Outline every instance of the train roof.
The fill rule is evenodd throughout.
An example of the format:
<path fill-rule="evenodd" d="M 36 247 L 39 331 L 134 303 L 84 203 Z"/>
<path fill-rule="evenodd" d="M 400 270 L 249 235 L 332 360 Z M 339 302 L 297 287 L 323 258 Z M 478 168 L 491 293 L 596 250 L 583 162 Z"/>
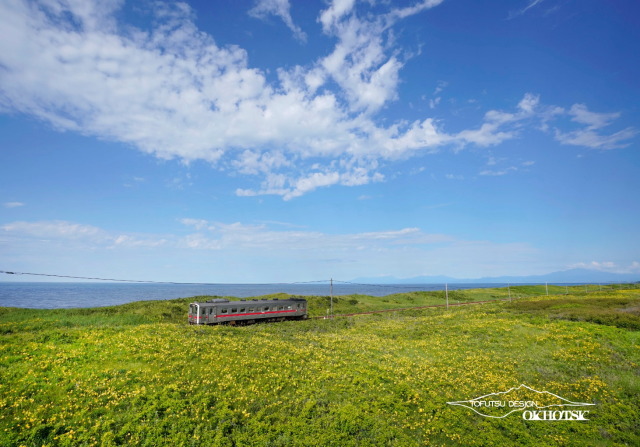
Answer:
<path fill-rule="evenodd" d="M 270 299 L 246 299 L 232 300 L 216 298 L 211 300 L 200 302 L 195 302 L 195 304 L 204 305 L 216 305 L 220 304 L 239 305 L 249 305 L 272 304 L 282 304 L 292 302 L 306 302 L 306 299 L 302 298 Z"/>

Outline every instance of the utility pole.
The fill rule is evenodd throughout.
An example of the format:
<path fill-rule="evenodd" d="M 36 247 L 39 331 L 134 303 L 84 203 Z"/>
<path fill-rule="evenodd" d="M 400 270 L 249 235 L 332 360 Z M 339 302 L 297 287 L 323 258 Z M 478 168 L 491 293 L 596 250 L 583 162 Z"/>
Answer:
<path fill-rule="evenodd" d="M 330 282 L 330 307 L 331 311 L 330 313 L 332 317 L 333 315 L 333 281 L 331 277 Z"/>
<path fill-rule="evenodd" d="M 449 305 L 448 304 L 448 285 L 446 282 L 445 286 L 446 298 L 446 307 L 448 310 Z"/>

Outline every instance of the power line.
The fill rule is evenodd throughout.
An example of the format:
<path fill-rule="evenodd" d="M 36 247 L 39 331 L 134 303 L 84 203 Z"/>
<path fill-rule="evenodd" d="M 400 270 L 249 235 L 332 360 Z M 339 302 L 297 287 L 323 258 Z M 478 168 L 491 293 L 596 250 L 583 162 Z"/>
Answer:
<path fill-rule="evenodd" d="M 0 270 L 0 273 L 3 273 L 13 275 L 24 275 L 37 276 L 61 278 L 72 279 L 94 280 L 99 281 L 125 282 L 136 283 L 144 283 L 167 284 L 199 285 L 207 285 L 207 283 L 201 283 L 175 282 L 163 281 L 141 280 L 124 279 L 108 278 L 94 277 L 74 276 L 69 275 L 47 274 L 43 273 L 21 272 L 4 271 Z"/>
<path fill-rule="evenodd" d="M 24 275 L 46 277 L 68 279 L 73 279 L 99 281 L 150 284 L 185 285 L 216 286 L 224 285 L 226 283 L 190 282 L 163 281 L 111 278 L 67 275 L 29 272 L 21 272 L 0 270 L 0 274 L 15 275 Z M 425 285 L 418 285 L 414 286 L 394 284 L 382 284 L 360 283 L 330 279 L 325 279 L 321 280 L 288 282 L 260 283 L 250 283 L 253 285 L 287 285 L 310 284 L 325 284 L 329 285 L 331 282 L 349 285 L 368 287 L 389 288 L 396 290 L 402 289 L 415 290 L 423 290 Z"/>
<path fill-rule="evenodd" d="M 81 276 L 54 274 L 10 271 L 0 270 L 0 272 L 9 275 L 24 275 L 57 278 L 117 282 L 152 284 L 189 285 L 200 285 L 213 286 L 222 285 L 226 283 L 189 282 L 161 281 L 110 278 Z M 424 285 L 411 286 L 407 285 L 383 284 L 359 283 L 345 281 L 326 279 L 321 280 L 306 281 L 290 282 L 258 283 L 250 283 L 254 285 L 285 285 L 308 284 L 325 284 L 329 285 L 331 282 L 349 285 L 385 288 L 418 290 L 424 288 Z"/>
<path fill-rule="evenodd" d="M 48 277 L 58 278 L 102 281 L 134 283 L 159 284 L 186 285 L 223 285 L 224 283 L 187 282 L 162 281 L 146 280 L 120 279 L 112 278 L 92 277 L 65 275 L 40 273 L 8 271 L 0 270 L 0 273 L 11 275 L 24 275 Z M 255 283 L 255 285 L 268 284 L 278 285 L 301 284 L 326 283 L 328 284 L 330 280 L 325 280 L 307 281 L 297 282 L 259 283 Z"/>
<path fill-rule="evenodd" d="M 424 289 L 424 284 L 420 285 L 413 286 L 407 285 L 385 284 L 358 283 L 351 282 L 347 281 L 333 280 L 335 282 L 352 285 L 372 287 L 390 288 L 397 289 Z"/>

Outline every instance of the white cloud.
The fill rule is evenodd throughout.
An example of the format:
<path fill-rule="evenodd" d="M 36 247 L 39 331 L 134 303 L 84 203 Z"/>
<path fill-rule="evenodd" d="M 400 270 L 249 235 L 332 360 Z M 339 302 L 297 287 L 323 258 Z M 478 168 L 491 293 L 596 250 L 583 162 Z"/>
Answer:
<path fill-rule="evenodd" d="M 514 12 L 510 13 L 508 18 L 511 19 L 522 15 L 526 13 L 527 11 L 543 2 L 545 0 L 530 0 L 528 4 L 524 7 Z"/>
<path fill-rule="evenodd" d="M 519 169 L 515 166 L 511 166 L 501 170 L 484 170 L 479 173 L 479 175 L 486 176 L 503 176 L 516 171 Z"/>
<path fill-rule="evenodd" d="M 607 150 L 626 147 L 630 144 L 629 140 L 637 135 L 638 131 L 630 127 L 609 135 L 601 135 L 594 131 L 587 129 L 583 129 L 567 133 L 556 131 L 556 140 L 563 144 L 587 147 L 595 149 Z"/>
<path fill-rule="evenodd" d="M 374 18 L 357 14 L 354 1 L 348 0 L 334 0 L 330 7 L 321 14 L 320 21 L 326 34 L 337 37 L 338 41 L 333 52 L 321 60 L 320 66 L 343 90 L 347 98 L 351 111 L 372 113 L 379 110 L 384 104 L 397 97 L 396 87 L 399 81 L 399 71 L 404 65 L 397 49 L 388 54 L 393 45 L 393 34 L 389 31 L 397 21 L 439 5 L 443 0 L 427 0 L 405 8 L 396 8 Z"/>
<path fill-rule="evenodd" d="M 350 12 L 354 8 L 355 0 L 333 0 L 330 6 L 326 10 L 322 12 L 319 19 L 323 26 L 324 31 L 327 32 L 344 16 Z"/>
<path fill-rule="evenodd" d="M 565 132 L 555 129 L 555 136 L 556 140 L 563 144 L 580 146 L 596 149 L 607 150 L 626 147 L 630 144 L 629 140 L 639 133 L 635 128 L 629 127 L 612 134 L 602 134 L 601 129 L 611 125 L 613 121 L 619 117 L 620 113 L 598 113 L 589 111 L 587 107 L 583 104 L 574 104 L 567 113 L 573 122 L 584 125 L 584 127 L 570 132 Z"/>
<path fill-rule="evenodd" d="M 293 33 L 295 38 L 303 42 L 305 42 L 307 38 L 306 34 L 302 30 L 301 28 L 294 24 L 293 20 L 290 13 L 290 7 L 289 0 L 257 0 L 255 6 L 249 11 L 249 15 L 260 19 L 264 19 L 271 14 L 281 18 L 285 24 Z"/>
<path fill-rule="evenodd" d="M 303 195 L 318 188 L 340 184 L 346 186 L 353 186 L 366 184 L 381 181 L 385 178 L 379 173 L 370 174 L 368 169 L 361 167 L 355 167 L 348 171 L 344 172 L 340 172 L 333 170 L 316 171 L 294 178 L 287 177 L 283 175 L 273 174 L 269 174 L 266 179 L 262 184 L 260 190 L 243 189 L 239 188 L 236 192 L 237 196 L 277 195 L 281 195 L 284 200 L 289 200 Z"/>
<path fill-rule="evenodd" d="M 527 168 L 531 166 L 535 165 L 535 161 L 527 161 L 521 162 L 518 166 L 514 165 L 501 168 L 493 168 L 507 161 L 507 158 L 497 158 L 493 156 L 489 156 L 486 165 L 492 167 L 492 169 L 485 169 L 479 172 L 479 175 L 484 176 L 502 176 L 519 171 L 521 167 L 522 168 Z"/>
<path fill-rule="evenodd" d="M 0 3 L 0 27 L 3 31 L 0 49 L 0 110 L 36 117 L 57 129 L 122 142 L 163 159 L 204 160 L 230 171 L 261 179 L 259 188 L 253 184 L 236 190 L 239 196 L 274 194 L 290 199 L 329 185 L 355 186 L 383 180 L 384 162 L 403 159 L 449 147 L 459 150 L 471 144 L 487 148 L 518 137 L 522 127 L 529 121 L 538 120 L 546 130 L 554 118 L 569 113 L 575 123 L 587 126 L 584 130 L 566 133 L 556 129 L 556 137 L 561 143 L 603 148 L 622 147 L 636 132 L 632 127 L 613 134 L 604 134 L 601 127 L 617 118 L 617 114 L 595 114 L 578 104 L 568 112 L 554 106 L 542 106 L 537 96 L 527 93 L 512 111 L 489 110 L 477 126 L 446 133 L 444 123 L 427 116 L 410 122 L 400 120 L 382 125 L 375 114 L 397 97 L 401 71 L 410 54 L 399 47 L 392 31 L 399 20 L 437 6 L 441 0 L 422 1 L 400 9 L 390 2 L 376 5 L 387 10 L 376 16 L 368 3 L 357 4 L 350 0 L 335 0 L 318 16 L 324 32 L 336 43 L 332 49 L 305 66 L 278 69 L 276 80 L 269 81 L 265 72 L 251 67 L 246 51 L 236 46 L 222 46 L 195 26 L 195 14 L 187 4 L 154 2 L 152 28 L 145 30 L 119 21 L 121 1 L 48 0 L 43 3 L 9 0 Z M 289 26 L 289 2 L 266 0 L 255 3 L 253 15 L 276 14 Z M 447 85 L 439 82 L 436 93 Z"/>
<path fill-rule="evenodd" d="M 568 113 L 573 117 L 572 120 L 579 123 L 587 125 L 589 129 L 598 129 L 609 125 L 613 120 L 617 119 L 620 115 L 619 113 L 609 113 L 607 114 L 591 112 L 584 104 L 574 104 Z"/>
<path fill-rule="evenodd" d="M 424 0 L 419 2 L 414 5 L 403 8 L 399 8 L 391 11 L 389 14 L 391 17 L 401 19 L 417 14 L 426 9 L 432 8 L 440 4 L 445 0 Z"/>
<path fill-rule="evenodd" d="M 370 113 L 377 111 L 388 101 L 396 98 L 396 87 L 399 79 L 398 74 L 403 64 L 394 56 L 388 56 L 386 50 L 390 44 L 385 41 L 385 24 L 358 20 L 355 15 L 334 24 L 331 30 L 331 35 L 336 36 L 339 40 L 333 52 L 320 62 L 320 66 L 328 77 L 332 78 L 342 89 L 346 97 L 350 110 L 354 112 L 364 111 Z"/>
<path fill-rule="evenodd" d="M 94 226 L 77 224 L 64 221 L 25 222 L 20 221 L 2 225 L 0 229 L 6 232 L 15 233 L 36 237 L 71 239 L 76 239 L 89 237 L 94 238 L 103 234 L 102 230 Z"/>
<path fill-rule="evenodd" d="M 115 234 L 94 226 L 64 221 L 45 221 L 31 222 L 19 221 L 6 224 L 0 227 L 2 234 L 42 243 L 52 243 L 65 245 L 70 244 L 77 246 L 111 248 L 118 246 L 123 247 L 156 246 L 163 245 L 167 240 L 160 238 L 142 238 L 132 235 Z"/>
<path fill-rule="evenodd" d="M 3 203 L 3 206 L 6 208 L 14 208 L 21 207 L 25 206 L 25 204 L 21 202 L 17 202 L 17 201 L 15 202 L 7 202 Z"/>
<path fill-rule="evenodd" d="M 446 87 L 447 87 L 449 83 L 445 81 L 438 81 L 436 89 L 435 89 L 433 94 L 434 96 L 438 95 L 442 92 L 443 92 Z"/>
<path fill-rule="evenodd" d="M 516 113 L 512 113 L 496 110 L 491 110 L 485 113 L 484 122 L 479 129 L 470 129 L 459 132 L 456 136 L 457 141 L 467 143 L 472 143 L 484 147 L 501 144 L 503 142 L 517 137 L 522 122 L 536 117 L 536 110 L 539 104 L 539 97 L 527 92 L 518 104 Z"/>
<path fill-rule="evenodd" d="M 191 248 L 210 249 L 252 249 L 257 248 L 273 250 L 316 250 L 320 251 L 361 249 L 365 247 L 372 250 L 383 250 L 398 246 L 418 246 L 453 242 L 455 238 L 440 234 L 428 234 L 417 228 L 347 234 L 329 234 L 313 231 L 291 230 L 274 230 L 265 224 L 254 225 L 237 222 L 232 224 L 227 224 L 219 222 L 209 222 L 196 219 L 182 219 L 183 224 L 196 228 L 200 233 L 190 235 L 187 239 Z"/>
<path fill-rule="evenodd" d="M 12 222 L 0 227 L 1 234 L 22 240 L 38 241 L 45 244 L 59 242 L 64 246 L 71 243 L 88 248 L 103 248 L 108 249 L 138 247 L 155 248 L 159 247 L 172 249 L 185 248 L 213 250 L 249 250 L 254 249 L 285 250 L 342 250 L 353 249 L 364 246 L 377 249 L 399 245 L 414 246 L 451 242 L 455 239 L 446 235 L 425 233 L 418 228 L 405 228 L 401 229 L 348 234 L 328 234 L 315 231 L 303 230 L 281 223 L 274 226 L 267 223 L 249 224 L 238 222 L 228 223 L 189 218 L 183 218 L 178 222 L 195 231 L 186 235 L 173 234 L 161 236 L 150 234 L 116 233 L 95 226 L 64 221 Z"/>
<path fill-rule="evenodd" d="M 590 262 L 581 262 L 570 265 L 569 268 L 577 268 L 601 271 L 611 273 L 636 273 L 640 274 L 640 262 L 634 261 L 626 265 L 610 261 L 592 261 Z"/>
<path fill-rule="evenodd" d="M 523 113 L 528 114 L 532 114 L 535 110 L 539 103 L 539 96 L 527 93 L 522 100 L 518 103 L 518 107 Z"/>

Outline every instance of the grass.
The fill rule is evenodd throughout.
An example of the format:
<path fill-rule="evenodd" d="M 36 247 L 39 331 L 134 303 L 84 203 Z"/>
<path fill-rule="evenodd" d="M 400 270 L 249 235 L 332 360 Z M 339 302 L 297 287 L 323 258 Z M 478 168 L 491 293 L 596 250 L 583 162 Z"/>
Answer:
<path fill-rule="evenodd" d="M 630 284 L 628 289 L 584 291 L 580 289 L 542 290 L 530 287 L 449 292 L 449 304 L 492 299 L 497 302 L 478 305 L 392 312 L 350 317 L 236 327 L 199 327 L 186 324 L 186 304 L 205 297 L 163 301 L 148 301 L 104 308 L 52 310 L 0 308 L 0 446 L 72 445 L 221 446 L 243 445 L 290 446 L 538 445 L 640 445 L 640 373 L 639 290 Z M 509 389 L 522 383 L 577 401 L 596 403 L 588 422 L 529 422 L 514 414 L 502 419 L 487 418 L 448 403 Z M 445 304 L 443 292 L 414 292 L 383 297 L 353 296 L 334 297 L 334 313 L 340 313 Z M 329 297 L 309 297 L 311 315 L 325 316 Z M 545 296 L 515 299 L 536 294 Z"/>

